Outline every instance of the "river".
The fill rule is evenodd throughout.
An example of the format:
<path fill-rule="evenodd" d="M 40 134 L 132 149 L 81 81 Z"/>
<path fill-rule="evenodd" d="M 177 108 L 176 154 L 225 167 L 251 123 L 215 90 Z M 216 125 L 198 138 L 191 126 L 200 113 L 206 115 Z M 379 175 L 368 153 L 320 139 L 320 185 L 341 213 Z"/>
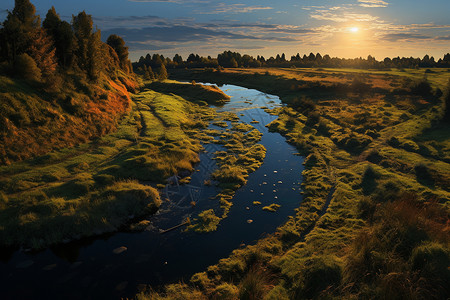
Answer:
<path fill-rule="evenodd" d="M 218 209 L 218 200 L 210 199 L 218 193 L 218 187 L 202 185 L 216 167 L 212 154 L 221 147 L 214 144 L 205 144 L 205 151 L 200 154 L 201 161 L 196 167 L 197 171 L 192 174 L 192 182 L 187 186 L 171 187 L 162 193 L 169 196 L 170 202 L 166 201 L 157 214 L 147 217 L 153 225 L 143 232 L 119 232 L 58 245 L 36 253 L 20 251 L 9 252 L 5 251 L 0 256 L 0 276 L 2 288 L 1 299 L 118 299 L 126 297 L 132 298 L 143 285 L 152 285 L 156 290 L 160 285 L 182 281 L 187 282 L 194 273 L 205 270 L 207 266 L 217 263 L 219 259 L 226 257 L 235 249 L 255 242 L 260 238 L 275 231 L 290 215 L 294 215 L 294 209 L 298 207 L 302 199 L 300 192 L 301 176 L 304 158 L 296 155 L 297 150 L 287 142 L 280 134 L 269 132 L 265 126 L 277 117 L 264 112 L 263 107 L 273 108 L 281 105 L 280 99 L 276 96 L 266 94 L 256 90 L 230 85 L 224 85 L 219 87 L 232 98 L 230 102 L 216 110 L 234 112 L 239 116 L 241 121 L 249 124 L 253 119 L 260 122 L 250 124 L 263 133 L 261 144 L 266 147 L 267 151 L 263 165 L 249 176 L 247 184 L 236 192 L 231 210 L 227 218 L 220 223 L 218 230 L 212 233 L 202 234 L 191 232 L 183 232 L 181 228 L 162 234 L 159 229 L 166 229 L 178 224 L 188 217 L 210 208 Z M 275 213 L 263 211 L 261 206 L 278 203 L 282 207 Z M 263 205 L 256 206 L 252 205 L 252 201 L 260 201 Z M 189 205 L 193 199 L 198 204 L 194 207 Z"/>

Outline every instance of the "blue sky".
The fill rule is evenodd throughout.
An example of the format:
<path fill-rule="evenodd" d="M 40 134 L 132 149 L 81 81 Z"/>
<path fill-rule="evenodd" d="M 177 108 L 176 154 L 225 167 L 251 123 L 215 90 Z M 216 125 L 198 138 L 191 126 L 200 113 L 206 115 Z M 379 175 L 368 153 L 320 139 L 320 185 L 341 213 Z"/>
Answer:
<path fill-rule="evenodd" d="M 422 57 L 426 54 L 439 58 L 450 51 L 450 0 L 280 0 L 276 1 L 256 0 L 227 1 L 211 0 L 81 0 L 74 1 L 59 0 L 31 0 L 43 20 L 48 9 L 53 5 L 63 19 L 70 20 L 72 15 L 84 10 L 93 16 L 95 24 L 101 30 L 104 40 L 111 34 L 119 34 L 124 38 L 130 48 L 130 56 L 133 61 L 148 53 L 160 53 L 171 57 L 177 52 L 185 58 L 190 53 L 215 56 L 225 50 L 237 51 L 255 56 L 259 54 L 268 57 L 283 53 L 288 57 L 297 53 L 307 54 L 311 52 L 349 58 L 371 55 L 379 59 L 386 57 L 403 56 Z M 6 15 L 5 10 L 14 8 L 14 0 L 2 0 L 0 7 L 0 19 L 4 19 Z"/>

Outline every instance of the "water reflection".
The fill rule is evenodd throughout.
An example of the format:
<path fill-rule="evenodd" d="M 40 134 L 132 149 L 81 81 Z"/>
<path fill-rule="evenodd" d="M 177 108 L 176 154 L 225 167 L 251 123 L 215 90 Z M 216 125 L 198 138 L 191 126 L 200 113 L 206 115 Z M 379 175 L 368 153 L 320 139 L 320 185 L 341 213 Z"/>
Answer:
<path fill-rule="evenodd" d="M 26 253 L 19 251 L 6 253 L 5 259 L 0 264 L 0 274 L 3 285 L 2 297 L 6 298 L 89 299 L 131 297 L 137 292 L 138 287 L 144 284 L 150 284 L 155 287 L 170 282 L 187 281 L 192 274 L 203 270 L 208 266 L 229 255 L 232 250 L 244 245 L 253 243 L 260 238 L 271 233 L 293 213 L 301 201 L 300 188 L 303 158 L 295 155 L 296 149 L 287 143 L 281 135 L 269 132 L 265 126 L 277 117 L 264 112 L 264 108 L 272 108 L 281 105 L 278 97 L 232 85 L 224 85 L 220 88 L 231 97 L 230 103 L 216 109 L 236 113 L 242 122 L 250 124 L 263 133 L 261 142 L 267 149 L 266 157 L 262 166 L 249 176 L 247 185 L 238 190 L 233 200 L 234 204 L 227 218 L 222 221 L 217 231 L 209 234 L 199 234 L 192 232 L 182 232 L 181 228 L 160 235 L 159 229 L 166 229 L 179 224 L 184 219 L 206 209 L 219 207 L 218 201 L 213 199 L 219 190 L 214 185 L 205 187 L 204 183 L 216 166 L 213 155 L 220 147 L 214 144 L 205 145 L 206 151 L 200 154 L 201 163 L 195 168 L 200 171 L 192 173 L 190 185 L 169 188 L 166 192 L 171 201 L 165 201 L 159 212 L 149 218 L 153 225 L 143 232 L 121 232 L 55 246 L 36 254 Z M 280 209 L 275 213 L 263 211 L 262 207 L 273 203 L 281 204 Z M 197 200 L 195 206 L 188 205 L 193 197 Z M 253 205 L 254 200 L 262 205 Z"/>

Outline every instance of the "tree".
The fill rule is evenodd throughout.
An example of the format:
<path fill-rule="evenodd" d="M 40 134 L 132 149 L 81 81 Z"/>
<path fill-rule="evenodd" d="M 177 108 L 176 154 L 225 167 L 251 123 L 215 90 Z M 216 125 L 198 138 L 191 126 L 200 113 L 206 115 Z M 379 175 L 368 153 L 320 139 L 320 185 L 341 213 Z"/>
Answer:
<path fill-rule="evenodd" d="M 40 82 L 41 80 L 41 72 L 33 58 L 28 55 L 29 54 L 24 53 L 17 56 L 16 60 L 15 69 L 15 74 L 26 79 L 27 80 L 36 82 Z"/>
<path fill-rule="evenodd" d="M 92 29 L 93 23 L 92 18 L 83 11 L 76 16 L 72 16 L 72 25 L 74 33 L 77 46 L 75 51 L 76 61 L 77 64 L 80 69 L 85 71 L 89 68 L 87 67 L 88 63 L 88 45 L 90 37 L 92 33 Z"/>
<path fill-rule="evenodd" d="M 29 51 L 30 55 L 35 61 L 37 66 L 41 71 L 44 78 L 47 78 L 54 74 L 56 70 L 57 64 L 55 53 L 55 48 L 52 40 L 42 28 L 38 29 L 40 30 L 36 30 L 33 39 L 32 44 Z"/>
<path fill-rule="evenodd" d="M 16 57 L 21 54 L 26 53 L 31 45 L 34 33 L 40 26 L 40 18 L 36 14 L 36 10 L 33 4 L 32 4 L 27 0 L 15 0 L 15 6 L 12 12 L 9 12 L 6 19 L 3 23 L 2 36 L 6 38 L 3 42 L 2 48 L 9 62 L 15 62 Z"/>
<path fill-rule="evenodd" d="M 65 21 L 61 21 L 61 20 L 54 7 L 52 7 L 47 13 L 46 17 L 43 23 L 43 27 L 45 28 L 47 32 L 52 38 L 55 45 L 56 51 L 56 56 L 58 60 L 60 66 L 65 67 L 69 67 L 72 65 L 74 48 L 74 38 L 71 25 Z"/>
<path fill-rule="evenodd" d="M 179 54 L 175 54 L 174 59 L 173 57 L 173 62 L 178 64 L 182 64 L 183 63 L 183 59 L 182 58 Z"/>
<path fill-rule="evenodd" d="M 43 22 L 42 25 L 53 37 L 56 37 L 58 32 L 58 27 L 60 26 L 61 20 L 54 7 L 53 5 L 52 8 L 47 11 L 46 17 Z"/>
<path fill-rule="evenodd" d="M 87 54 L 88 58 L 87 63 L 87 74 L 90 80 L 96 81 L 99 77 L 102 67 L 103 55 L 102 57 L 101 48 L 102 43 L 101 40 L 101 31 L 97 31 L 91 35 L 88 40 Z"/>
<path fill-rule="evenodd" d="M 151 67 L 149 65 L 148 67 L 144 65 L 144 79 L 147 80 L 151 80 L 155 78 L 155 76 L 153 72 Z"/>
<path fill-rule="evenodd" d="M 71 26 L 67 21 L 62 21 L 59 28 L 58 33 L 58 39 L 56 42 L 56 47 L 57 53 L 56 51 L 57 56 L 61 63 L 65 67 L 70 67 L 73 65 L 75 48 L 75 41 Z"/>
<path fill-rule="evenodd" d="M 89 79 L 94 81 L 98 79 L 102 64 L 101 45 L 102 45 L 101 38 L 101 32 L 99 31 L 93 32 L 93 24 L 92 17 L 83 11 L 76 16 L 73 15 L 72 22 L 76 43 L 75 55 L 77 62 L 77 66 L 88 75 Z"/>
<path fill-rule="evenodd" d="M 159 78 L 160 80 L 164 80 L 168 78 L 168 75 L 167 70 L 164 64 L 161 64 L 161 66 L 159 70 Z"/>
<path fill-rule="evenodd" d="M 127 72 L 127 73 L 131 71 L 129 68 L 130 63 L 128 59 L 129 52 L 128 51 L 128 47 L 125 46 L 125 42 L 124 41 L 120 36 L 114 34 L 109 36 L 107 40 L 107 44 L 113 48 L 117 54 L 118 56 L 121 69 Z"/>

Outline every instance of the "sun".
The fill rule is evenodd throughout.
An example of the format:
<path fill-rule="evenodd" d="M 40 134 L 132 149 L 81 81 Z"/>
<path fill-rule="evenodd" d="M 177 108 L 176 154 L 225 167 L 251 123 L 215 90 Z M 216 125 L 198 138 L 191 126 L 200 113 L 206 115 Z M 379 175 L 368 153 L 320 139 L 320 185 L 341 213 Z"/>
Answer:
<path fill-rule="evenodd" d="M 355 33 L 356 33 L 360 30 L 359 29 L 358 27 L 353 27 L 349 28 L 350 32 Z"/>

